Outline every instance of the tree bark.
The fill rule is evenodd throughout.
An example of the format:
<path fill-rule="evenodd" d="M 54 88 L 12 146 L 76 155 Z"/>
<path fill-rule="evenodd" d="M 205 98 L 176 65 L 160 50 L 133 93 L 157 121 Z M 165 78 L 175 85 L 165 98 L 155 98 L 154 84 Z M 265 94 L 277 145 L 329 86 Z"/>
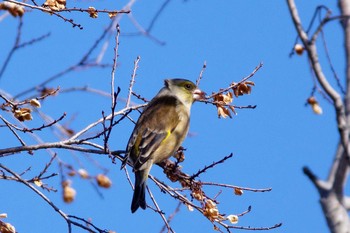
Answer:
<path fill-rule="evenodd" d="M 340 9 L 341 14 L 340 18 L 344 33 L 344 44 L 346 68 L 346 89 L 345 93 L 339 93 L 331 84 L 328 77 L 326 77 L 323 71 L 322 66 L 318 58 L 318 51 L 315 43 L 317 39 L 318 33 L 310 35 L 303 28 L 294 0 L 287 0 L 292 19 L 299 37 L 307 53 L 309 61 L 319 84 L 327 95 L 333 101 L 333 105 L 336 115 L 336 119 L 340 140 L 334 159 L 329 171 L 328 177 L 325 181 L 318 178 L 308 168 L 304 168 L 304 172 L 314 185 L 318 191 L 320 196 L 320 203 L 329 228 L 332 233 L 350 233 L 350 218 L 348 213 L 349 209 L 349 198 L 344 195 L 344 188 L 346 184 L 349 173 L 350 144 L 349 140 L 350 118 L 350 16 L 350 0 L 339 0 L 338 4 Z M 322 30 L 324 25 L 328 22 L 326 18 L 319 27 L 318 32 Z"/>

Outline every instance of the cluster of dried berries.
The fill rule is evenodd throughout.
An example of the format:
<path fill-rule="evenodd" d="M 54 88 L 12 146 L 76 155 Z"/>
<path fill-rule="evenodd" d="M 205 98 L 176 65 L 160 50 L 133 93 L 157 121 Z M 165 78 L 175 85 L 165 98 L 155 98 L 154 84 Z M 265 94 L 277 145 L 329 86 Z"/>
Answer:
<path fill-rule="evenodd" d="M 322 109 L 319 104 L 315 97 L 313 96 L 311 96 L 311 97 L 307 99 L 307 103 L 310 104 L 314 113 L 319 115 L 323 113 Z"/>
<path fill-rule="evenodd" d="M 15 17 L 19 16 L 19 17 L 23 16 L 24 12 L 25 12 L 24 7 L 14 3 L 10 2 L 4 2 L 0 3 L 0 10 L 7 10 L 11 15 Z"/>
<path fill-rule="evenodd" d="M 46 8 L 48 8 L 54 11 L 57 11 L 62 10 L 66 8 L 66 0 L 46 0 L 44 4 L 42 6 Z"/>
<path fill-rule="evenodd" d="M 15 227 L 9 223 L 4 222 L 0 220 L 0 232 L 3 233 L 16 233 Z M 7 218 L 7 214 L 6 213 L 2 213 L 1 215 L 0 213 L 0 218 Z"/>

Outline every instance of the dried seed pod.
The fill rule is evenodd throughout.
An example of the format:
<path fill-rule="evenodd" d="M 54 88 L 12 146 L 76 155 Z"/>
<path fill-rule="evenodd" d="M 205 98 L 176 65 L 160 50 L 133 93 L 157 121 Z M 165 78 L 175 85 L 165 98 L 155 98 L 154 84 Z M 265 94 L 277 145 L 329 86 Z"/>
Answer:
<path fill-rule="evenodd" d="M 98 13 L 97 10 L 93 7 L 89 7 L 88 10 L 89 16 L 92 18 L 97 18 L 98 17 Z"/>
<path fill-rule="evenodd" d="M 100 175 L 97 175 L 96 179 L 97 183 L 100 187 L 107 188 L 109 188 L 112 184 L 111 180 L 106 176 L 102 174 L 98 174 Z"/>
<path fill-rule="evenodd" d="M 23 122 L 24 121 L 29 120 L 27 121 L 32 120 L 31 109 L 27 108 L 19 108 L 14 111 L 14 117 L 18 119 L 18 120 Z"/>
<path fill-rule="evenodd" d="M 30 101 L 30 105 L 37 108 L 40 108 L 41 106 L 40 102 L 36 99 L 31 99 Z"/>
<path fill-rule="evenodd" d="M 243 190 L 239 188 L 234 188 L 234 193 L 235 195 L 239 195 L 239 196 L 243 195 Z"/>
<path fill-rule="evenodd" d="M 88 172 L 84 169 L 80 169 L 76 172 L 80 175 L 81 178 L 86 179 L 90 176 L 89 175 Z"/>
<path fill-rule="evenodd" d="M 304 47 L 300 44 L 296 44 L 294 48 L 294 50 L 298 55 L 302 55 L 304 51 Z"/>
<path fill-rule="evenodd" d="M 313 96 L 312 96 L 307 99 L 307 103 L 310 104 L 314 113 L 319 115 L 323 113 L 322 109 L 319 104 L 315 97 Z"/>
<path fill-rule="evenodd" d="M 233 224 L 237 224 L 238 222 L 238 216 L 236 215 L 231 215 L 227 216 L 227 219 Z"/>
<path fill-rule="evenodd" d="M 68 185 L 63 188 L 63 198 L 64 202 L 69 203 L 70 203 L 75 199 L 76 193 L 75 189 L 74 189 Z"/>
<path fill-rule="evenodd" d="M 48 8 L 49 8 L 54 11 L 57 11 L 62 10 L 66 8 L 66 0 L 46 0 L 44 4 L 41 6 Z"/>

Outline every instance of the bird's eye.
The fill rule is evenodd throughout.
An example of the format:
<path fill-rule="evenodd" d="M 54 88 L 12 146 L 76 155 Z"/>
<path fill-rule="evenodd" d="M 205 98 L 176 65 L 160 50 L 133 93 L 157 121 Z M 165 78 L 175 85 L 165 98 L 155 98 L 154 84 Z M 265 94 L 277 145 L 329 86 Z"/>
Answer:
<path fill-rule="evenodd" d="M 185 88 L 189 90 L 193 87 L 192 86 L 191 84 L 185 84 Z"/>

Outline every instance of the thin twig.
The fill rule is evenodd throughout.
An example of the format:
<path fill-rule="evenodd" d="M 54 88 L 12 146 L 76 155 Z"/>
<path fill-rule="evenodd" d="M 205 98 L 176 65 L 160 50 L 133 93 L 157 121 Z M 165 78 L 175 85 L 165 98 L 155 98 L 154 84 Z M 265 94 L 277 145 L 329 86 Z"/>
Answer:
<path fill-rule="evenodd" d="M 177 206 L 173 212 L 172 215 L 171 213 L 167 219 L 167 220 L 168 225 L 180 210 L 180 208 L 182 204 L 180 201 Z M 167 228 L 169 227 L 165 224 L 164 224 L 160 232 L 161 233 L 165 232 L 166 228 Z"/>
<path fill-rule="evenodd" d="M 229 154 L 231 155 L 226 156 L 220 160 L 212 163 L 211 165 L 207 166 L 206 166 L 202 169 L 200 169 L 197 173 L 193 174 L 190 178 L 190 180 L 192 180 L 196 178 L 203 173 L 205 173 L 208 169 L 212 168 L 221 163 L 223 163 L 228 159 L 232 158 L 233 157 L 233 153 Z"/>
<path fill-rule="evenodd" d="M 210 99 L 219 94 L 226 92 L 231 89 L 241 84 L 242 83 L 243 83 L 255 75 L 255 74 L 263 65 L 262 61 L 258 66 L 254 68 L 254 69 L 249 75 L 245 77 L 240 81 L 237 83 L 232 83 L 229 87 L 222 89 L 219 91 L 209 96 L 206 96 L 205 99 Z"/>
<path fill-rule="evenodd" d="M 157 203 L 151 191 L 147 185 L 146 187 L 151 199 L 155 206 L 157 211 L 161 217 L 168 230 L 168 232 L 176 233 L 174 231 L 169 224 L 164 214 Z"/>
<path fill-rule="evenodd" d="M 4 0 L 4 1 L 13 3 L 19 5 L 31 8 L 32 9 L 40 10 L 40 11 L 49 13 L 54 15 L 62 19 L 66 22 L 69 22 L 73 27 L 77 27 L 82 30 L 84 28 L 81 25 L 74 22 L 73 19 L 68 19 L 56 12 L 60 12 L 60 10 L 56 11 L 51 10 L 51 9 L 34 5 L 32 5 L 22 2 L 20 2 L 12 0 Z"/>
<path fill-rule="evenodd" d="M 199 76 L 196 81 L 196 86 L 198 87 L 203 76 L 203 74 L 207 66 L 206 63 L 206 61 L 204 61 L 202 68 L 200 72 Z"/>
<path fill-rule="evenodd" d="M 131 76 L 131 78 L 128 91 L 128 95 L 126 103 L 126 107 L 127 109 L 130 105 L 130 101 L 132 92 L 132 88 L 135 82 L 136 74 L 136 72 L 139 66 L 138 65 L 138 64 L 140 60 L 140 56 L 137 56 L 136 60 L 134 61 L 134 65 L 133 72 Z"/>
<path fill-rule="evenodd" d="M 13 128 L 14 128 L 13 125 L 0 115 L 0 118 L 10 130 L 15 136 L 21 144 L 22 146 L 26 146 L 26 144 L 21 138 L 15 131 Z"/>

